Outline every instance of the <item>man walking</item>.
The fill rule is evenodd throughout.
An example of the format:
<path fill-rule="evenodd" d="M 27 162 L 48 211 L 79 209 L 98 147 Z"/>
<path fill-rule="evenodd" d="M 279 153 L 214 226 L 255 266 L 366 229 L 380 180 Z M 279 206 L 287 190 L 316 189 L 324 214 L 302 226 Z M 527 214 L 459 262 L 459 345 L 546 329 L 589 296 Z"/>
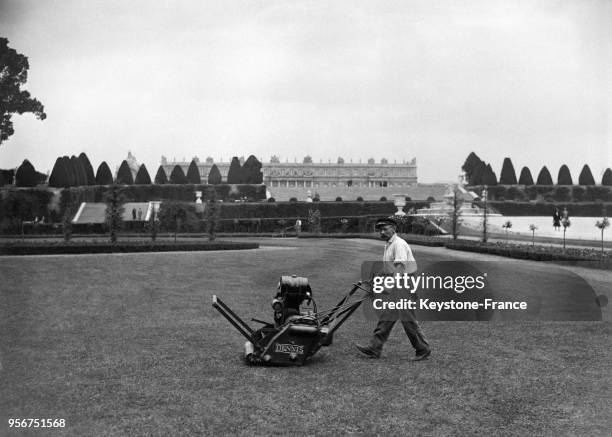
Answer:
<path fill-rule="evenodd" d="M 365 346 L 356 344 L 357 349 L 363 354 L 373 358 L 379 358 L 383 347 L 389 336 L 394 325 L 399 317 L 405 332 L 416 352 L 413 362 L 426 359 L 431 353 L 431 349 L 423 334 L 412 310 L 405 310 L 387 310 L 379 313 L 379 320 L 375 328 L 369 345 Z M 409 245 L 397 233 L 397 222 L 391 218 L 385 218 L 377 221 L 375 227 L 382 239 L 386 241 L 383 257 L 383 269 L 382 276 L 393 276 L 407 274 L 413 274 L 417 269 L 416 263 Z M 403 290 L 387 290 L 396 294 Z M 409 293 L 406 289 L 402 291 Z"/>

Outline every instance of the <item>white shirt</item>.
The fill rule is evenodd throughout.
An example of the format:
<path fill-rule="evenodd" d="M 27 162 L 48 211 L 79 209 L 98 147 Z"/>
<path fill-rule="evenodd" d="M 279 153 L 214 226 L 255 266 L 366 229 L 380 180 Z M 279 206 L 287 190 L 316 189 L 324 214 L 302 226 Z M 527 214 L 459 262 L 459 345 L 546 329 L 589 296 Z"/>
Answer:
<path fill-rule="evenodd" d="M 393 263 L 393 272 L 388 273 L 414 273 L 417 269 L 416 261 L 408 243 L 396 234 L 394 234 L 386 243 L 383 256 L 383 260 L 386 268 L 391 267 L 390 263 Z"/>

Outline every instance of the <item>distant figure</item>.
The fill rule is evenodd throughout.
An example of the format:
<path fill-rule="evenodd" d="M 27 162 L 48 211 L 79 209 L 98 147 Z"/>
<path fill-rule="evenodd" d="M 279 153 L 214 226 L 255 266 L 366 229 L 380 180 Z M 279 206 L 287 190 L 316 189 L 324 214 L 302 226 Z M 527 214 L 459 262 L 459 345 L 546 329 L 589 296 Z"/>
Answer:
<path fill-rule="evenodd" d="M 566 207 L 565 206 L 562 214 L 562 216 L 564 220 L 568 220 L 569 219 L 569 215 L 568 211 Z"/>
<path fill-rule="evenodd" d="M 298 234 L 301 232 L 302 222 L 299 218 L 298 218 L 295 223 L 295 229 Z"/>
<path fill-rule="evenodd" d="M 45 218 L 46 217 L 42 216 L 39 223 L 42 224 L 46 223 L 45 222 Z"/>
<path fill-rule="evenodd" d="M 561 216 L 557 207 L 553 215 L 553 226 L 555 230 L 556 231 L 560 230 L 560 224 Z"/>
<path fill-rule="evenodd" d="M 138 220 L 142 220 L 142 210 L 140 207 L 138 210 Z"/>
<path fill-rule="evenodd" d="M 134 207 L 132 210 L 132 219 L 135 220 L 136 220 L 137 214 L 136 210 Z"/>

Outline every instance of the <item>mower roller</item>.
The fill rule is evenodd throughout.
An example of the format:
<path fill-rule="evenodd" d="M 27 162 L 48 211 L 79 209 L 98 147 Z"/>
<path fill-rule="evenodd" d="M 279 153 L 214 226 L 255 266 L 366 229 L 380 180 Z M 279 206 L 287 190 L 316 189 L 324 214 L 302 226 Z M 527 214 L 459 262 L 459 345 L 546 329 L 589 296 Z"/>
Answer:
<path fill-rule="evenodd" d="M 244 359 L 250 365 L 302 365 L 323 346 L 332 345 L 333 335 L 337 330 L 360 305 L 367 296 L 367 291 L 360 282 L 353 284 L 353 288 L 331 309 L 318 312 L 308 278 L 294 276 L 281 276 L 275 297 L 272 302 L 272 308 L 274 312 L 274 322 L 270 323 L 256 319 L 250 320 L 264 325 L 260 329 L 254 330 L 214 294 L 212 305 L 246 338 Z M 361 297 L 350 299 L 359 289 L 365 292 Z M 312 308 L 301 308 L 305 301 Z"/>

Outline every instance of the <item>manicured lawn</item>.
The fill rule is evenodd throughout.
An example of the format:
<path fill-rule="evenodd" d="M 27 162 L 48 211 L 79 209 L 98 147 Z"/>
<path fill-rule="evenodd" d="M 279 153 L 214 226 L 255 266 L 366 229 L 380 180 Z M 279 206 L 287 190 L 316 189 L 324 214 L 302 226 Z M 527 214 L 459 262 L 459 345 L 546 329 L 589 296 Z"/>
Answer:
<path fill-rule="evenodd" d="M 7 418 L 66 418 L 67 427 L 57 435 L 373 435 L 608 435 L 612 421 L 611 409 L 610 338 L 612 327 L 609 320 L 602 322 L 423 322 L 423 329 L 435 352 L 430 360 L 417 363 L 407 361 L 414 354 L 401 328 L 397 325 L 380 361 L 360 358 L 351 343 L 366 341 L 374 325 L 360 310 L 341 328 L 331 347 L 316 355 L 307 366 L 292 368 L 247 367 L 241 360 L 244 340 L 211 306 L 211 296 L 216 293 L 241 316 L 271 320 L 271 300 L 280 274 L 308 276 L 320 309 L 332 305 L 358 278 L 361 261 L 379 259 L 383 243 L 363 240 L 261 240 L 262 249 L 243 251 L 0 257 L 0 435 L 26 435 L 20 430 L 8 430 Z M 557 267 L 525 262 L 497 265 L 497 273 L 518 289 L 540 292 L 533 284 L 534 275 L 557 275 Z M 444 248 L 413 248 L 423 265 L 449 255 Z M 610 272 L 594 272 L 596 292 L 609 294 Z M 560 288 L 565 279 L 556 278 Z"/>

